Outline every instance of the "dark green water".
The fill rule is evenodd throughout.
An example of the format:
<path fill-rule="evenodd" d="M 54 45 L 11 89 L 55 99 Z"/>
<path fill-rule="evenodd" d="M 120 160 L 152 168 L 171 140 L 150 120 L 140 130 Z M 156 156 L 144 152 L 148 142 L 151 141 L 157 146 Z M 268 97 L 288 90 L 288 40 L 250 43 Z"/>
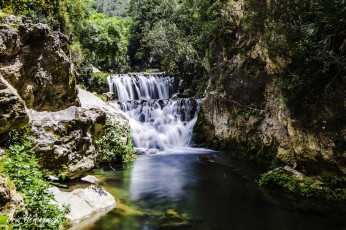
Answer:
<path fill-rule="evenodd" d="M 101 185 L 128 206 L 146 215 L 137 215 L 136 211 L 131 211 L 122 213 L 115 209 L 111 211 L 96 222 L 80 229 L 94 229 L 145 230 L 158 229 L 154 222 L 164 212 L 168 209 L 175 209 L 184 217 L 188 218 L 192 223 L 191 227 L 184 229 L 209 230 L 245 230 L 254 229 L 258 230 L 299 229 L 305 230 L 312 229 L 316 230 L 323 229 L 346 229 L 346 215 L 345 208 L 340 205 L 313 200 L 300 199 L 264 189 L 260 189 L 254 181 L 259 169 L 248 163 L 229 159 L 228 166 L 216 163 L 199 160 L 198 150 L 194 153 L 140 156 L 138 160 L 125 165 L 124 169 L 116 171 L 100 171 L 96 172 L 104 178 Z M 222 153 L 212 153 L 217 156 Z"/>

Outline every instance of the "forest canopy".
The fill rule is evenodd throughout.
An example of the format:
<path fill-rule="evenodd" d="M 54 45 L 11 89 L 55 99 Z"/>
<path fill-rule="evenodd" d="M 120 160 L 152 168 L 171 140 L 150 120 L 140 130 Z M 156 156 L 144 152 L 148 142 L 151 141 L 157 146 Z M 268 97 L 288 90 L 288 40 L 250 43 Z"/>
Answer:
<path fill-rule="evenodd" d="M 346 5 L 344 0 L 305 0 L 298 3 L 294 0 L 267 1 L 263 0 L 243 0 L 244 18 L 241 24 L 237 24 L 236 11 L 231 0 L 78 0 L 0 0 L 1 9 L 6 13 L 30 16 L 34 21 L 48 23 L 54 30 L 58 30 L 73 38 L 74 42 L 71 47 L 74 59 L 81 75 L 89 73 L 91 64 L 104 71 L 121 73 L 131 71 L 141 71 L 151 68 L 159 68 L 164 71 L 182 76 L 186 81 L 195 84 L 205 89 L 205 77 L 213 71 L 221 52 L 229 60 L 235 55 L 261 42 L 263 48 L 268 50 L 270 57 L 274 60 L 279 57 L 290 61 L 280 75 L 278 84 L 283 88 L 290 102 L 299 103 L 298 108 L 305 105 L 327 104 L 339 96 L 332 86 L 345 75 L 346 25 Z M 236 44 L 236 36 L 240 31 L 248 40 L 248 44 Z"/>

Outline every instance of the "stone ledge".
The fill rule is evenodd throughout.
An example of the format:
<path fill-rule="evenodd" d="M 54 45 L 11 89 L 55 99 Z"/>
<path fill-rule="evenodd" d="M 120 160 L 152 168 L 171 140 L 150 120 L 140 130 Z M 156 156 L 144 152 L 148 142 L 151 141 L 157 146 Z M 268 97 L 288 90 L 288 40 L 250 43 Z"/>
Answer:
<path fill-rule="evenodd" d="M 71 224 L 76 224 L 86 219 L 92 218 L 95 216 L 99 216 L 100 213 L 109 211 L 116 206 L 116 202 L 113 196 L 103 188 L 90 182 L 84 181 L 79 182 L 75 182 L 66 189 L 54 187 L 49 188 L 49 192 L 52 192 L 56 201 L 61 205 L 64 204 L 70 205 L 72 211 L 65 216 L 70 220 Z"/>

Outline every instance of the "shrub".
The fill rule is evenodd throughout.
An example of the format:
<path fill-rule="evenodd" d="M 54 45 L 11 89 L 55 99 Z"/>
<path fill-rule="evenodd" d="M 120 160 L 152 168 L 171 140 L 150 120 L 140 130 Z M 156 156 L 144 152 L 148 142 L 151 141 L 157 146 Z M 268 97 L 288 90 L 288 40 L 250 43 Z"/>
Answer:
<path fill-rule="evenodd" d="M 107 122 L 104 128 L 104 135 L 96 142 L 101 148 L 105 155 L 104 160 L 106 162 L 117 162 L 117 163 L 129 161 L 134 159 L 137 157 L 135 152 L 133 146 L 129 131 L 127 135 L 127 140 L 125 144 L 121 139 L 121 135 L 124 131 L 124 127 L 128 124 L 121 125 L 117 122 Z"/>
<path fill-rule="evenodd" d="M 24 194 L 24 201 L 25 207 L 17 212 L 15 218 L 10 221 L 11 227 L 15 229 L 57 229 L 61 226 L 68 226 L 69 224 L 65 218 L 65 214 L 69 212 L 69 208 L 65 205 L 61 210 L 57 205 L 53 203 L 54 199 L 52 193 L 48 193 L 49 183 L 43 179 L 44 174 L 39 169 L 38 161 L 33 154 L 32 143 L 25 140 L 22 145 L 16 144 L 10 146 L 8 152 L 9 157 L 4 167 L 4 174 L 9 177 L 14 185 L 16 186 L 17 190 Z"/>
<path fill-rule="evenodd" d="M 320 198 L 330 200 L 346 201 L 346 177 L 339 178 L 335 179 L 327 178 L 323 178 L 323 185 L 316 185 L 313 180 L 309 179 L 300 179 L 293 175 L 289 175 L 283 172 L 275 171 L 271 171 L 266 173 L 262 174 L 258 182 L 260 186 L 275 188 L 301 195 L 301 196 L 306 197 Z"/>

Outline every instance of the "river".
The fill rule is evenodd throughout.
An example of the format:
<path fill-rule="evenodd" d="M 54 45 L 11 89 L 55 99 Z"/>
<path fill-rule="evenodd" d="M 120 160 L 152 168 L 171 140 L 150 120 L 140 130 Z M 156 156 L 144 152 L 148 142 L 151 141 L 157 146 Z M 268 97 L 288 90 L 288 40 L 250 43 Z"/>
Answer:
<path fill-rule="evenodd" d="M 211 230 L 248 230 L 252 229 L 275 230 L 283 229 L 304 230 L 346 229 L 345 207 L 338 204 L 315 200 L 298 198 L 281 192 L 260 188 L 256 182 L 259 174 L 265 171 L 258 166 L 252 163 L 231 158 L 229 154 L 191 147 L 192 129 L 196 121 L 201 100 L 197 99 L 179 99 L 174 96 L 180 93 L 176 90 L 177 86 L 173 77 L 157 74 L 110 75 L 109 80 L 110 90 L 117 95 L 118 100 L 113 102 L 114 106 L 122 110 L 130 121 L 131 135 L 137 149 L 144 153 L 136 161 L 127 163 L 113 171 L 98 170 L 96 174 L 100 180 L 100 185 L 105 188 L 118 199 L 118 206 L 96 221 L 89 222 L 73 229 L 99 230 L 104 229 L 133 230 L 176 229 Z M 181 224 L 179 228 L 173 228 L 163 216 L 172 212 Z M 198 157 L 203 154 L 211 155 L 203 160 Z"/>
<path fill-rule="evenodd" d="M 142 155 L 134 162 L 127 163 L 116 171 L 106 171 L 100 170 L 96 173 L 101 180 L 100 185 L 104 187 L 116 197 L 122 203 L 127 205 L 132 210 L 114 209 L 102 217 L 97 222 L 91 223 L 86 227 L 80 229 L 90 229 L 148 230 L 161 229 L 155 221 L 168 209 L 173 209 L 190 222 L 190 226 L 181 229 L 208 230 L 241 230 L 258 229 L 269 230 L 290 229 L 295 230 L 346 229 L 345 209 L 340 205 L 311 199 L 302 199 L 282 193 L 260 188 L 255 181 L 256 177 L 261 170 L 250 162 L 245 162 L 231 158 L 227 159 L 227 164 L 199 160 L 199 154 L 205 154 L 205 150 L 197 149 L 189 149 L 184 152 L 165 154 Z M 225 153 L 208 152 L 218 159 L 223 159 Z"/>

